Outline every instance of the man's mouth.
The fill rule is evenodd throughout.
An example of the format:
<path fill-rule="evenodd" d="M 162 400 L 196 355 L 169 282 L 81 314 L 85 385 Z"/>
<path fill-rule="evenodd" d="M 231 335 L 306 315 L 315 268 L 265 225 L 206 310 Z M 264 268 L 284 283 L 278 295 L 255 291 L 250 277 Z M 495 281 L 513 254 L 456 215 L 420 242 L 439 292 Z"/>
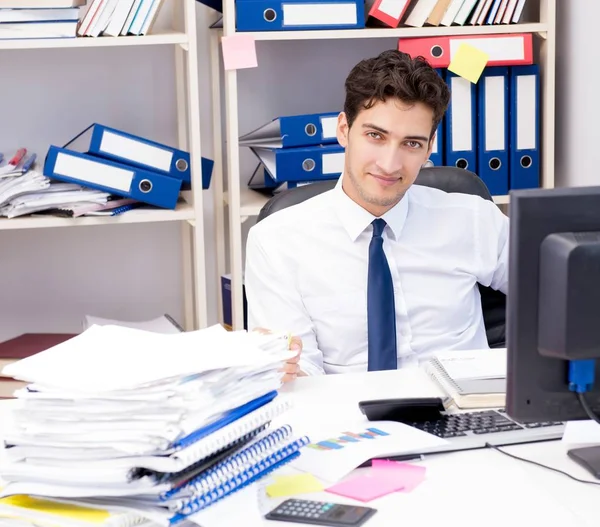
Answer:
<path fill-rule="evenodd" d="M 385 186 L 390 186 L 398 182 L 400 178 L 383 176 L 376 174 L 370 173 L 370 175 L 376 179 L 379 183 Z"/>

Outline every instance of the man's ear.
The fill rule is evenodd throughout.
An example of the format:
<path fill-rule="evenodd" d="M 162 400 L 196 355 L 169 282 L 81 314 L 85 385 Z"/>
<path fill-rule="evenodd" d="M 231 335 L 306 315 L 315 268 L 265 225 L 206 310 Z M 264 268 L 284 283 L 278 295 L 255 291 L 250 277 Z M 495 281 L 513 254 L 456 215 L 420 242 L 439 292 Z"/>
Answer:
<path fill-rule="evenodd" d="M 336 134 L 338 142 L 341 146 L 345 148 L 348 143 L 348 139 L 349 127 L 345 112 L 341 112 L 338 116 Z"/>

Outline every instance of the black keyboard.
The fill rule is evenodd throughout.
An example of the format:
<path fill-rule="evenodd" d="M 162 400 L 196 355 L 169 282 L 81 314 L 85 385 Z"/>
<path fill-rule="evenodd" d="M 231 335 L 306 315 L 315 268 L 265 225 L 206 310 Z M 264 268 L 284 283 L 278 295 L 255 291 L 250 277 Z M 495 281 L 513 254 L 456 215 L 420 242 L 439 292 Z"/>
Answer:
<path fill-rule="evenodd" d="M 559 422 L 549 422 L 525 424 L 523 425 L 515 422 L 499 411 L 482 411 L 460 414 L 444 415 L 441 419 L 434 421 L 407 423 L 414 427 L 442 438 L 450 438 L 467 436 L 468 431 L 478 435 L 528 429 L 559 426 L 563 424 Z"/>
<path fill-rule="evenodd" d="M 413 452 L 422 454 L 429 453 L 472 449 L 485 447 L 487 443 L 498 446 L 561 439 L 564 431 L 564 422 L 545 422 L 522 424 L 515 422 L 501 410 L 486 410 L 463 413 L 446 414 L 435 420 L 419 422 L 405 422 L 409 425 L 447 440 L 449 444 L 430 450 L 420 450 Z"/>

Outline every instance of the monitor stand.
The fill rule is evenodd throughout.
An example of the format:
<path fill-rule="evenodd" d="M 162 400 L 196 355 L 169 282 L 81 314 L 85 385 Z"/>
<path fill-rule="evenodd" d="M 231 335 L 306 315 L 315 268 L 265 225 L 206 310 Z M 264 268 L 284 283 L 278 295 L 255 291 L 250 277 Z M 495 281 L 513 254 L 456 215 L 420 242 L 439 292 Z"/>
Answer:
<path fill-rule="evenodd" d="M 596 446 L 582 447 L 581 448 L 571 449 L 567 452 L 568 456 L 593 475 L 596 479 L 600 479 L 600 445 Z"/>

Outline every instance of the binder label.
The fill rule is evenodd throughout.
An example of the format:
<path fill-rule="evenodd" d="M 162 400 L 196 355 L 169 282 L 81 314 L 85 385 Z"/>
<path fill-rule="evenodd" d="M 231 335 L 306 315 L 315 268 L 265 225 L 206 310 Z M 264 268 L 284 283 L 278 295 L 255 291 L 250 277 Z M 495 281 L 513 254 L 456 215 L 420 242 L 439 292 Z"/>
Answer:
<path fill-rule="evenodd" d="M 471 128 L 473 120 L 471 98 L 471 82 L 461 77 L 452 77 L 451 82 L 452 102 L 451 106 L 452 138 L 452 151 L 473 151 Z"/>
<path fill-rule="evenodd" d="M 322 160 L 322 170 L 323 174 L 337 174 L 343 172 L 345 153 L 343 151 L 338 153 L 324 154 Z"/>
<path fill-rule="evenodd" d="M 337 117 L 326 117 L 321 119 L 322 133 L 323 139 L 331 139 L 336 138 L 337 124 Z"/>
<path fill-rule="evenodd" d="M 406 0 L 381 0 L 379 7 L 379 11 L 384 13 L 395 19 L 399 19 L 403 12 L 406 5 Z"/>
<path fill-rule="evenodd" d="M 102 186 L 125 192 L 129 192 L 134 176 L 134 172 L 102 163 L 98 163 L 90 160 L 68 155 L 60 151 L 57 155 L 54 169 L 54 173 L 59 175 Z"/>
<path fill-rule="evenodd" d="M 505 92 L 504 94 L 506 78 L 502 76 L 490 76 L 485 78 L 485 151 L 502 151 L 506 150 L 505 143 L 505 115 L 506 109 Z"/>
<path fill-rule="evenodd" d="M 536 75 L 519 75 L 516 80 L 517 90 L 516 99 L 518 102 L 517 107 L 516 126 L 517 134 L 516 142 L 518 150 L 536 150 L 536 107 L 537 103 L 536 98 Z"/>
<path fill-rule="evenodd" d="M 353 25 L 357 25 L 357 4 L 353 2 L 351 3 L 326 3 L 320 4 L 290 3 L 282 4 L 283 16 L 283 27 L 298 26 Z"/>
<path fill-rule="evenodd" d="M 500 37 L 471 39 L 467 38 L 449 39 L 451 57 L 454 57 L 461 44 L 466 43 L 486 53 L 489 57 L 489 61 L 522 61 L 526 59 L 525 42 L 523 36 L 512 36 Z"/>
<path fill-rule="evenodd" d="M 135 162 L 156 168 L 163 171 L 169 172 L 171 165 L 173 154 L 168 150 L 152 145 L 146 144 L 134 139 L 108 131 L 104 131 L 100 144 L 100 151 Z"/>

